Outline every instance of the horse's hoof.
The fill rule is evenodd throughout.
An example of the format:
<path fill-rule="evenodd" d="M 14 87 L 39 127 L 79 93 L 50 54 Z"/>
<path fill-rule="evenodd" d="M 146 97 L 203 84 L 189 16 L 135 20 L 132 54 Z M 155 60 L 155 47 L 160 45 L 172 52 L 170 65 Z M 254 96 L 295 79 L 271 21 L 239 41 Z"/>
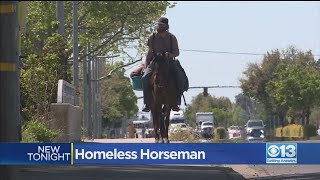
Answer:
<path fill-rule="evenodd" d="M 165 143 L 169 143 L 169 141 L 166 137 L 163 141 Z"/>
<path fill-rule="evenodd" d="M 159 139 L 155 139 L 155 143 L 159 143 Z"/>

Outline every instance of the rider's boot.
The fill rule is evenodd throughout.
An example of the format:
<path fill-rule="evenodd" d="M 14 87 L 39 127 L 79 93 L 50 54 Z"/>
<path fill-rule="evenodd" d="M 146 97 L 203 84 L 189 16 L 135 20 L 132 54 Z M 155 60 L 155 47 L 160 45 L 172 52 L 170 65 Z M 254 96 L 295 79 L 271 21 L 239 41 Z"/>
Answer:
<path fill-rule="evenodd" d="M 150 108 L 148 104 L 144 104 L 144 106 L 142 110 L 144 112 L 149 112 L 150 110 Z"/>
<path fill-rule="evenodd" d="M 181 94 L 177 95 L 175 103 L 172 108 L 173 111 L 180 111 L 180 107 L 179 106 L 181 103 L 181 95 L 179 95 Z"/>

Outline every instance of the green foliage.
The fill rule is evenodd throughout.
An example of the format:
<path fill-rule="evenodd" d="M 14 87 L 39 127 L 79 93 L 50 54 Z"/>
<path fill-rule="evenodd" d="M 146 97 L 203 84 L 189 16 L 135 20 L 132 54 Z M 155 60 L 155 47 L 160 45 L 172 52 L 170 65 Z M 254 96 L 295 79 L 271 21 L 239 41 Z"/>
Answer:
<path fill-rule="evenodd" d="M 216 129 L 215 127 L 214 134 L 214 140 L 217 141 L 221 139 L 225 139 L 227 134 L 226 134 L 227 132 L 225 128 L 223 127 L 217 127 Z"/>
<path fill-rule="evenodd" d="M 226 110 L 218 108 L 213 108 L 212 111 L 214 114 L 215 121 L 215 125 L 217 126 L 221 125 L 222 126 L 227 126 L 227 122 L 229 118 L 230 120 L 230 112 Z"/>
<path fill-rule="evenodd" d="M 142 52 L 146 46 L 146 39 L 153 29 L 155 22 L 161 15 L 165 14 L 167 8 L 175 7 L 175 3 L 170 3 L 167 1 L 85 1 L 79 1 L 78 13 L 79 39 L 80 46 L 79 48 L 80 52 L 84 53 L 84 47 L 89 42 L 93 45 L 91 54 L 96 52 L 105 53 L 125 53 L 128 47 L 133 48 Z M 23 49 L 23 54 L 28 53 L 39 53 L 39 49 L 45 44 L 45 40 L 53 33 L 57 31 L 56 10 L 56 5 L 55 1 L 34 1 L 29 3 L 29 12 L 27 18 L 27 32 L 22 41 L 26 45 Z M 73 5 L 73 1 L 64 1 L 65 27 L 65 37 L 68 41 L 70 48 L 72 43 L 73 19 L 72 11 Z M 87 55 L 85 54 L 79 58 L 82 59 Z"/>
<path fill-rule="evenodd" d="M 317 127 L 314 125 L 305 125 L 304 128 L 304 137 L 308 138 L 313 136 L 317 136 Z"/>
<path fill-rule="evenodd" d="M 102 109 L 103 115 L 105 122 L 103 123 L 107 126 L 109 126 L 125 117 L 130 117 L 138 112 L 138 107 L 136 103 L 137 102 L 137 98 L 135 94 L 132 89 L 131 82 L 129 78 L 125 76 L 123 69 L 122 71 L 116 71 L 110 79 L 101 82 Z M 104 70 L 103 69 L 105 75 L 112 69 L 123 64 L 122 62 L 121 62 L 114 65 L 106 64 Z"/>
<path fill-rule="evenodd" d="M 108 137 L 108 135 L 104 133 L 101 135 L 102 140 L 103 139 L 107 139 Z"/>
<path fill-rule="evenodd" d="M 67 59 L 69 55 L 65 50 L 66 46 L 67 48 L 66 42 L 63 37 L 57 34 L 53 34 L 52 37 L 48 38 L 46 43 L 42 49 L 42 55 L 39 57 L 33 54 L 30 55 L 26 61 L 25 61 L 21 70 L 21 89 L 22 93 L 21 96 L 23 111 L 28 120 L 36 113 L 43 114 L 48 113 L 49 106 L 51 102 L 56 102 L 58 81 L 59 79 L 63 79 L 70 82 L 70 66 L 67 65 Z"/>
<path fill-rule="evenodd" d="M 225 97 L 221 97 L 217 98 L 213 96 L 209 95 L 205 97 L 201 94 L 199 94 L 192 100 L 192 104 L 187 107 L 186 110 L 186 115 L 188 123 L 189 124 L 193 126 L 195 125 L 195 114 L 198 112 L 211 112 L 216 113 L 218 114 L 214 114 L 214 116 L 216 120 L 216 124 L 227 123 L 226 121 L 230 118 L 231 114 L 230 116 L 229 110 L 231 109 L 232 105 L 229 99 Z"/>
<path fill-rule="evenodd" d="M 240 80 L 242 88 L 245 94 L 256 99 L 266 107 L 270 114 L 277 113 L 283 123 L 283 121 L 288 111 L 293 112 L 301 111 L 302 115 L 305 116 L 308 122 L 311 108 L 319 103 L 320 82 L 319 77 L 319 63 L 315 61 L 311 51 L 303 52 L 292 46 L 283 51 L 276 50 L 269 52 L 265 55 L 261 64 L 250 64 L 248 68 L 244 73 L 246 78 Z"/>
<path fill-rule="evenodd" d="M 276 128 L 276 132 L 275 136 L 278 137 L 295 138 L 300 138 L 305 136 L 305 128 L 301 125 L 295 124 L 291 124 L 289 125 L 288 125 L 282 128 L 283 127 L 280 127 Z"/>
<path fill-rule="evenodd" d="M 56 34 L 58 25 L 56 18 L 56 3 L 53 1 L 42 2 L 38 1 L 29 2 L 29 12 L 27 18 L 27 31 L 22 37 L 22 54 L 29 57 L 22 62 L 23 66 L 21 72 L 22 108 L 24 119 L 30 119 L 38 114 L 46 114 L 49 110 L 50 103 L 55 102 L 58 82 L 59 78 L 71 82 L 70 70 L 71 66 L 67 65 L 68 59 L 70 59 L 72 47 L 73 20 L 72 9 L 73 1 L 64 1 L 65 14 L 65 32 L 63 36 Z M 109 53 L 127 55 L 128 48 L 135 49 L 139 52 L 145 51 L 147 38 L 153 30 L 156 20 L 165 13 L 166 9 L 174 7 L 175 3 L 170 3 L 166 1 L 145 2 L 139 1 L 79 1 L 78 15 L 80 61 L 90 54 L 101 55 Z M 102 108 L 104 120 L 104 124 L 109 125 L 118 121 L 122 118 L 131 116 L 137 112 L 138 108 L 136 104 L 137 98 L 132 89 L 130 79 L 124 76 L 124 71 L 118 71 L 113 74 L 112 78 L 101 82 L 102 102 Z M 106 64 L 104 68 L 104 75 L 119 64 L 113 65 Z M 91 51 L 87 54 L 85 53 L 84 48 L 90 42 Z"/>
<path fill-rule="evenodd" d="M 241 126 L 245 124 L 249 118 L 249 116 L 246 111 L 242 109 L 240 105 L 234 104 L 233 104 L 231 109 L 230 112 L 231 117 L 230 117 L 229 121 L 229 125 L 232 125 Z"/>
<path fill-rule="evenodd" d="M 275 74 L 275 79 L 267 84 L 267 90 L 276 103 L 282 106 L 286 106 L 294 112 L 301 110 L 304 116 L 311 113 L 312 108 L 319 103 L 320 93 L 320 73 L 312 67 L 304 67 L 298 64 L 292 65 L 283 65 L 279 66 Z"/>
<path fill-rule="evenodd" d="M 33 119 L 29 121 L 23 126 L 22 137 L 22 141 L 25 142 L 53 142 L 56 137 L 58 137 L 58 132 L 53 131 L 49 129 L 38 119 Z"/>
<path fill-rule="evenodd" d="M 21 74 L 21 95 L 23 116 L 27 119 L 30 119 L 37 114 L 45 114 L 49 111 L 49 104 L 56 101 L 57 84 L 59 79 L 63 79 L 70 82 L 70 67 L 66 63 L 71 59 L 73 24 L 73 16 L 72 12 L 73 6 L 73 1 L 64 1 L 64 27 L 65 31 L 63 36 L 55 34 L 57 31 L 58 23 L 56 19 L 56 1 L 31 1 L 28 6 L 27 24 L 26 33 L 22 35 L 21 54 L 29 57 L 23 60 Z M 78 7 L 79 47 L 80 61 L 90 54 L 101 55 L 109 53 L 127 55 L 132 48 L 141 53 L 146 47 L 146 40 L 149 35 L 153 31 L 156 20 L 165 13 L 167 8 L 171 8 L 176 5 L 167 1 L 152 1 L 148 2 L 142 1 L 79 1 L 79 9 Z M 102 83 L 102 102 L 104 117 L 106 121 L 111 122 L 117 121 L 123 117 L 131 115 L 138 111 L 136 104 L 137 99 L 131 87 L 130 80 L 124 76 L 123 71 L 118 71 L 114 77 Z M 84 48 L 90 42 L 91 50 L 87 55 Z M 107 67 L 109 71 L 112 68 Z"/>
<path fill-rule="evenodd" d="M 173 132 L 172 131 L 169 135 L 169 140 L 171 141 L 175 141 L 192 142 L 198 142 L 199 138 L 200 140 L 200 135 L 195 132 L 187 130 L 182 130 L 178 129 L 177 131 Z"/>
<path fill-rule="evenodd" d="M 317 124 L 319 127 L 320 113 L 320 106 L 316 106 L 318 107 L 314 107 L 311 111 L 311 115 L 310 117 L 311 121 L 311 124 Z"/>
<path fill-rule="evenodd" d="M 247 119 L 256 118 L 260 116 L 263 116 L 264 110 L 264 108 L 262 104 L 257 101 L 253 98 L 245 95 L 246 94 L 240 93 L 235 97 L 237 106 L 238 105 L 242 107 L 241 108 L 245 111 L 248 116 Z M 259 119 L 261 119 L 260 117 Z"/>

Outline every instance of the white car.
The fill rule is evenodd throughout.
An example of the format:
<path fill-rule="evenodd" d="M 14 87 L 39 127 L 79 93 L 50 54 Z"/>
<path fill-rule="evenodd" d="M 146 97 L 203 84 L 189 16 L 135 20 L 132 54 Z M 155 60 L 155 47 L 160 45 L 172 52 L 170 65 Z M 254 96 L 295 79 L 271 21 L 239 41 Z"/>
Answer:
<path fill-rule="evenodd" d="M 241 130 L 239 126 L 230 126 L 228 129 L 228 135 L 229 139 L 233 139 L 242 138 L 241 134 Z"/>
<path fill-rule="evenodd" d="M 208 121 L 207 122 L 203 122 L 201 125 L 201 129 L 208 128 L 208 127 L 213 128 L 213 123 Z"/>
<path fill-rule="evenodd" d="M 187 131 L 188 129 L 186 124 L 184 123 L 179 123 L 175 124 L 171 124 L 169 127 L 169 131 L 172 132 L 177 132 L 178 130 L 183 131 Z"/>
<path fill-rule="evenodd" d="M 262 120 L 248 120 L 248 121 L 244 127 L 245 127 L 246 137 L 247 135 L 246 139 L 249 141 L 259 141 L 264 139 L 265 138 L 265 134 L 264 130 L 265 126 Z"/>

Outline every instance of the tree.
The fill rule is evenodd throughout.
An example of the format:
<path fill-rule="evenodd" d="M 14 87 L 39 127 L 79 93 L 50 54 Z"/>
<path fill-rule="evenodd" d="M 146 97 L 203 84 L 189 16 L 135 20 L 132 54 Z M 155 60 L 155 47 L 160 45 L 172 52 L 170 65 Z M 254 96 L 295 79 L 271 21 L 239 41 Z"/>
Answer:
<path fill-rule="evenodd" d="M 309 124 L 309 119 L 311 112 L 312 108 L 319 103 L 320 93 L 320 75 L 319 71 L 311 67 L 305 67 L 311 65 L 302 65 L 300 62 L 299 64 L 287 65 L 283 65 L 279 66 L 275 74 L 274 80 L 270 81 L 267 86 L 267 91 L 272 97 L 279 106 L 290 108 L 294 111 L 301 111 L 303 119 L 302 120 L 302 124 Z"/>
<path fill-rule="evenodd" d="M 102 108 L 104 124 L 111 125 L 117 122 L 122 118 L 126 117 L 130 117 L 138 112 L 137 102 L 137 98 L 132 89 L 131 83 L 129 78 L 125 77 L 124 70 L 125 69 L 121 69 L 123 70 L 117 71 L 113 74 L 111 78 L 101 82 Z M 106 64 L 104 70 L 105 75 L 112 69 L 123 64 L 123 62 L 119 62 L 114 65 Z"/>
<path fill-rule="evenodd" d="M 43 107 L 47 110 L 50 103 L 55 102 L 58 79 L 63 79 L 71 82 L 70 73 L 70 66 L 67 65 L 67 58 L 71 59 L 70 54 L 72 47 L 72 33 L 73 29 L 72 24 L 73 17 L 72 12 L 72 1 L 64 1 L 65 13 L 65 33 L 63 37 L 56 35 L 58 24 L 56 17 L 56 5 L 55 1 L 34 1 L 29 3 L 29 12 L 27 18 L 27 31 L 22 37 L 22 54 L 29 57 L 23 61 L 21 74 L 22 84 L 22 108 L 29 116 L 37 112 L 40 113 L 44 112 Z M 146 46 L 146 40 L 152 29 L 153 29 L 154 23 L 161 15 L 165 14 L 166 8 L 175 6 L 166 1 L 145 2 L 139 1 L 79 1 L 79 6 L 78 11 L 79 17 L 78 21 L 79 31 L 79 41 L 80 61 L 89 55 L 98 54 L 119 53 L 128 55 L 128 48 L 134 48 L 141 52 Z M 130 115 L 135 106 L 131 103 L 133 90 L 128 87 L 128 79 L 123 78 L 119 78 L 119 84 L 114 83 L 119 89 L 112 92 L 116 94 L 110 98 L 105 98 L 105 114 L 110 112 L 110 116 L 107 114 L 104 116 L 112 119 L 122 117 L 124 112 Z M 89 42 L 93 45 L 90 52 L 86 54 L 84 48 Z M 126 107 L 130 105 L 130 110 L 116 109 Z M 116 110 L 107 109 L 114 106 Z M 130 102 L 127 106 L 123 102 Z M 118 94 L 124 95 L 121 99 Z M 112 99 L 118 97 L 117 101 Z M 119 88 L 123 88 L 123 92 Z"/>
<path fill-rule="evenodd" d="M 79 6 L 78 11 L 79 17 L 78 21 L 79 31 L 79 41 L 80 45 L 79 50 L 82 54 L 80 60 L 84 59 L 85 57 L 94 53 L 118 53 L 127 54 L 128 48 L 133 48 L 142 52 L 146 46 L 146 39 L 153 29 L 154 23 L 161 15 L 165 14 L 166 8 L 174 7 L 175 3 L 172 4 L 167 1 L 94 1 L 79 1 Z M 39 1 L 34 1 L 29 3 L 29 13 L 27 17 L 27 32 L 22 38 L 24 45 L 22 49 L 23 54 L 40 54 L 39 50 L 44 46 L 47 38 L 57 31 L 57 22 L 55 18 L 56 8 L 55 1 L 49 1 L 45 2 Z M 73 14 L 72 16 L 73 1 L 65 1 L 64 5 L 65 9 L 65 33 L 64 37 L 68 40 L 69 46 L 71 49 L 73 27 L 72 26 Z M 88 42 L 92 43 L 94 46 L 88 54 L 83 51 Z"/>
<path fill-rule="evenodd" d="M 58 81 L 60 79 L 64 79 L 68 81 L 71 79 L 70 66 L 66 65 L 65 63 L 69 55 L 65 50 L 67 43 L 65 39 L 61 35 L 54 33 L 52 37 L 48 38 L 48 41 L 42 49 L 42 53 L 40 57 L 36 57 L 36 55 L 30 55 L 27 60 L 23 64 L 21 71 L 21 102 L 25 118 L 30 119 L 32 115 L 36 113 L 40 114 L 44 114 L 48 113 L 50 103 L 56 102 Z"/>
<path fill-rule="evenodd" d="M 189 124 L 194 125 L 195 125 L 195 114 L 198 112 L 213 112 L 214 114 L 216 126 L 222 124 L 223 122 L 226 127 L 227 123 L 227 122 L 231 115 L 229 114 L 229 110 L 230 110 L 232 106 L 231 102 L 228 98 L 224 97 L 221 97 L 217 98 L 209 94 L 208 96 L 203 96 L 202 92 L 193 99 L 191 105 L 188 106 L 186 110 L 186 116 Z"/>
<path fill-rule="evenodd" d="M 219 127 L 220 126 L 226 127 L 228 126 L 228 122 L 231 116 L 231 113 L 227 110 L 226 110 L 219 108 L 213 108 L 212 111 L 214 114 L 215 126 Z"/>
<path fill-rule="evenodd" d="M 289 46 L 286 51 L 272 50 L 271 53 L 267 52 L 263 59 L 261 65 L 257 64 L 249 64 L 248 69 L 244 73 L 246 77 L 240 80 L 242 89 L 245 94 L 256 99 L 264 105 L 267 111 L 271 112 L 271 114 L 275 113 L 279 116 L 282 126 L 284 126 L 284 121 L 286 116 L 289 109 L 289 107 L 284 101 L 283 97 L 278 96 L 276 90 L 273 88 L 276 88 L 276 84 L 269 84 L 269 88 L 267 91 L 267 86 L 269 82 L 275 81 L 276 71 L 280 66 L 284 66 L 297 64 L 303 67 L 312 66 L 310 67 L 318 68 L 319 63 L 315 62 L 311 51 L 304 52 L 300 50 L 298 50 L 293 46 Z M 285 75 L 282 77 L 285 79 Z M 283 86 L 282 88 L 287 88 Z"/>
<path fill-rule="evenodd" d="M 201 93 L 194 97 L 190 106 L 189 104 L 186 108 L 186 112 L 185 112 L 188 123 L 189 124 L 193 126 L 195 125 L 196 119 L 196 112 L 212 112 L 213 104 L 213 99 L 211 95 L 205 96 Z"/>
<path fill-rule="evenodd" d="M 250 116 L 249 115 L 241 106 L 237 104 L 233 104 L 231 108 L 230 113 L 231 116 L 229 120 L 229 125 L 233 125 L 242 126 L 246 123 Z"/>

